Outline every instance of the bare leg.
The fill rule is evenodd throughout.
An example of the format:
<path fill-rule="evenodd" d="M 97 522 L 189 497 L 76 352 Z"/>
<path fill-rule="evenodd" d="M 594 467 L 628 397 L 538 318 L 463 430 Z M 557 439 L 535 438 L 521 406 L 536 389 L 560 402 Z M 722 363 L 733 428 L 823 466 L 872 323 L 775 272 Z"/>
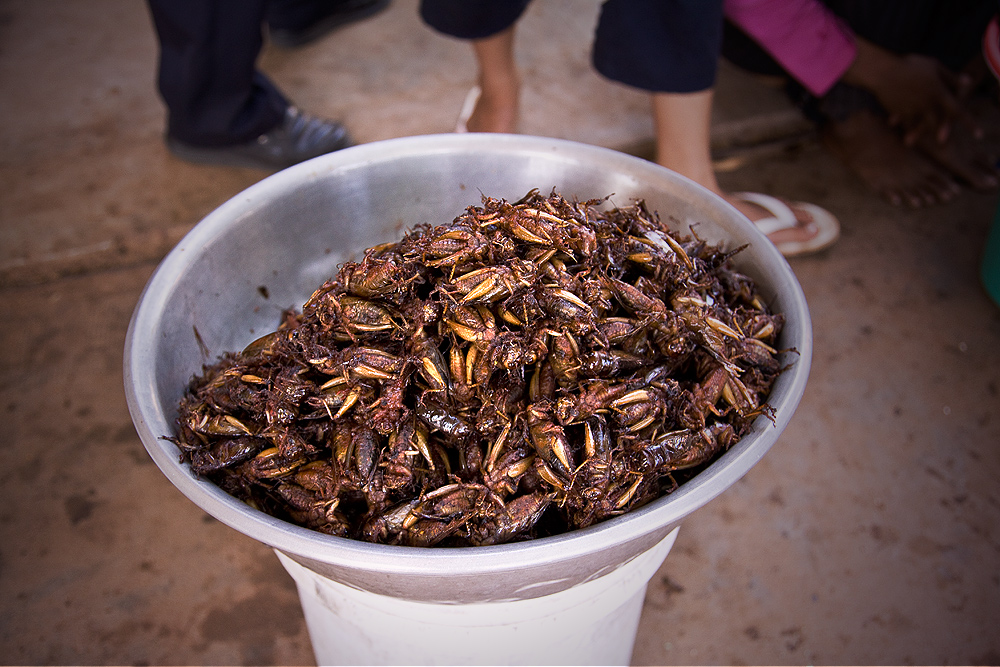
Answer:
<path fill-rule="evenodd" d="M 692 93 L 654 93 L 652 98 L 654 123 L 656 139 L 656 159 L 657 163 L 681 174 L 722 196 L 712 165 L 710 149 L 710 124 L 714 90 L 709 90 Z"/>
<path fill-rule="evenodd" d="M 481 95 L 467 124 L 469 132 L 495 132 L 514 133 L 517 129 L 519 110 L 520 78 L 515 61 L 513 49 L 515 26 L 511 26 L 507 30 L 487 38 L 473 41 L 473 49 L 477 60 L 478 70 L 478 79 Z"/>
<path fill-rule="evenodd" d="M 753 203 L 732 198 L 720 188 L 712 165 L 710 136 L 711 126 L 711 113 L 714 91 L 710 89 L 693 93 L 654 93 L 652 101 L 656 139 L 656 162 L 691 179 L 724 198 L 752 221 L 768 217 L 770 213 Z M 808 224 L 813 220 L 808 213 L 787 202 L 801 224 L 769 235 L 769 239 L 774 243 L 809 240 L 816 234 L 816 229 Z"/>

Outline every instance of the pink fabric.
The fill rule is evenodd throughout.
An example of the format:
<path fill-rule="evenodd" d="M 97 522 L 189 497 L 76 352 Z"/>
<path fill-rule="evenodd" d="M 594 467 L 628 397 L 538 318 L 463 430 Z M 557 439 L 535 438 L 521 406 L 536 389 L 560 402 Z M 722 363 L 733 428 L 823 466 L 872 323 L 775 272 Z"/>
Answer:
<path fill-rule="evenodd" d="M 992 73 L 1000 80 L 1000 23 L 998 23 L 998 18 L 994 17 L 989 24 L 984 34 L 983 41 L 983 53 L 988 66 Z"/>
<path fill-rule="evenodd" d="M 847 25 L 817 0 L 724 0 L 725 17 L 749 35 L 799 82 L 815 95 L 824 95 L 844 74 L 855 58 L 856 50 L 853 33 Z"/>

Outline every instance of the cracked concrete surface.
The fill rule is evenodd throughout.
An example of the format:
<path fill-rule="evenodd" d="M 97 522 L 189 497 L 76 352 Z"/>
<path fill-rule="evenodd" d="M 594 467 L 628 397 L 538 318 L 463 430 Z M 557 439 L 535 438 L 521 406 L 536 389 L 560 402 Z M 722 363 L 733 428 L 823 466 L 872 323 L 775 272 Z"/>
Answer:
<path fill-rule="evenodd" d="M 1000 311 L 979 284 L 978 268 L 998 197 L 965 192 L 949 206 L 915 212 L 893 208 L 869 193 L 836 161 L 801 133 L 804 125 L 777 92 L 729 68 L 722 69 L 713 134 L 718 151 L 735 149 L 723 187 L 767 192 L 820 204 L 841 218 L 843 238 L 828 252 L 790 262 L 810 303 L 816 345 L 809 385 L 792 423 L 766 457 L 736 485 L 685 521 L 673 551 L 650 583 L 633 658 L 634 664 L 999 664 L 1000 646 L 995 630 L 1000 598 Z M 175 490 L 149 459 L 131 425 L 122 388 L 122 354 L 128 318 L 157 262 L 201 217 L 265 175 L 256 171 L 192 166 L 171 158 L 162 145 L 163 110 L 154 88 L 156 45 L 144 4 L 119 0 L 0 2 L 0 321 L 0 662 L 11 664 L 314 664 L 294 585 L 268 548 L 213 520 Z M 450 130 L 474 72 L 466 46 L 430 33 L 418 20 L 415 0 L 396 0 L 385 13 L 297 51 L 266 50 L 260 63 L 303 109 L 344 120 L 360 142 Z M 641 152 L 648 150 L 652 128 L 645 96 L 603 80 L 590 69 L 587 50 L 598 1 L 537 0 L 524 21 L 517 53 L 527 82 L 523 131 Z M 784 139 L 781 150 L 740 149 L 736 144 Z"/>

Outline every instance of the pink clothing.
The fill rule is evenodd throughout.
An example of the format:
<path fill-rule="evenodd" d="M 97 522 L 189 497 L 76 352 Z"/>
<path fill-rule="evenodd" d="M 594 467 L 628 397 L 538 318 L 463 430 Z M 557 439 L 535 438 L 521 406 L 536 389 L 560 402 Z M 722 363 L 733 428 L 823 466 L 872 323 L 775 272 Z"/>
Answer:
<path fill-rule="evenodd" d="M 847 25 L 818 0 L 724 0 L 725 17 L 752 38 L 780 64 L 794 78 L 816 96 L 823 96 L 841 78 L 854 60 L 856 49 L 853 33 Z"/>

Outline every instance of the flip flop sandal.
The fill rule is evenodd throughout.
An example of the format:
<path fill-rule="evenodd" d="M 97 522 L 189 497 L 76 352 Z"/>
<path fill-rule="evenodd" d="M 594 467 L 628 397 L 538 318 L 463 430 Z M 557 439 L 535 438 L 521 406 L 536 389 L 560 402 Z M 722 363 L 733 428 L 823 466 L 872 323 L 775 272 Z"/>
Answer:
<path fill-rule="evenodd" d="M 833 245 L 839 237 L 840 227 L 839 221 L 829 212 L 817 205 L 801 202 L 792 202 L 793 206 L 807 212 L 812 219 L 807 222 L 800 222 L 790 206 L 776 197 L 760 193 L 748 192 L 738 192 L 731 195 L 733 199 L 755 204 L 772 215 L 753 222 L 758 229 L 768 237 L 776 232 L 801 226 L 807 229 L 814 229 L 815 233 L 809 239 L 802 241 L 787 241 L 774 244 L 784 257 L 794 257 L 817 252 Z"/>
<path fill-rule="evenodd" d="M 474 86 L 468 92 L 463 103 L 456 125 L 455 133 L 468 133 L 467 123 L 475 109 L 477 103 L 481 94 L 481 90 L 478 86 Z"/>

